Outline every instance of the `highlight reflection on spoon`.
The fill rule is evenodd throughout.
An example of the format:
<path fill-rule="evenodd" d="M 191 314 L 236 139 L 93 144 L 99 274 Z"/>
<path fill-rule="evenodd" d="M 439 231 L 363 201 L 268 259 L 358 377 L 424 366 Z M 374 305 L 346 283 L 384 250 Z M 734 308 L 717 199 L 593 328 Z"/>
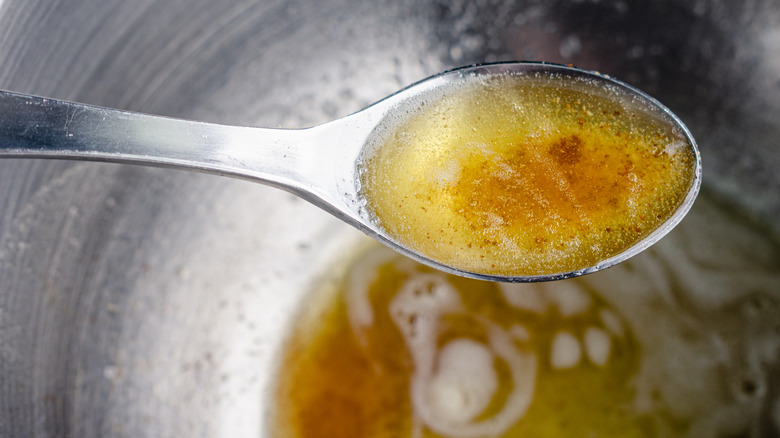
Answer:
<path fill-rule="evenodd" d="M 696 197 L 701 181 L 701 162 L 695 142 L 683 123 L 656 100 L 625 84 L 599 74 L 575 68 L 541 63 L 500 63 L 457 69 L 423 80 L 353 115 L 316 127 L 293 130 L 227 126 L 160 117 L 0 91 L 0 157 L 17 157 L 91 160 L 179 168 L 241 178 L 284 189 L 320 207 L 402 253 L 444 271 L 480 279 L 517 282 L 553 280 L 595 272 L 630 258 L 659 240 L 684 217 Z M 410 211 L 435 209 L 433 219 L 399 224 L 383 212 L 397 207 L 372 191 L 375 186 L 406 199 L 418 197 L 422 183 L 403 186 L 409 167 L 386 158 L 409 144 L 421 167 L 434 169 L 433 187 L 439 194 Z M 483 118 L 456 117 L 453 128 L 438 135 L 451 138 L 434 149 L 412 130 L 420 117 L 437 117 L 441 101 L 465 104 L 467 117 L 495 104 L 509 108 L 510 119 L 497 118 L 499 125 L 486 125 Z M 685 153 L 686 179 L 663 176 L 666 182 L 676 182 L 678 195 L 663 217 L 654 208 L 670 198 L 654 190 L 656 181 L 645 178 L 651 158 L 667 160 Z M 460 219 L 440 224 L 446 235 L 427 237 L 433 244 L 420 243 L 421 224 L 442 218 L 457 214 Z M 531 114 L 539 104 L 531 102 L 538 91 L 559 87 L 570 93 L 544 100 L 550 114 Z M 615 151 L 603 152 L 601 140 L 593 140 L 589 133 L 607 131 L 626 158 L 616 159 Z M 516 233 L 524 222 L 540 229 L 524 237 L 532 249 L 530 253 Z M 567 261 L 568 252 L 594 251 L 584 265 Z M 618 231 L 625 236 L 611 251 L 595 251 Z M 544 125 L 551 115 L 562 114 L 573 126 Z M 610 111 L 581 102 L 590 95 L 610 105 Z M 457 100 L 459 96 L 489 88 L 492 94 Z M 533 247 L 555 262 L 523 263 L 538 256 Z M 515 153 L 512 147 L 519 142 L 540 147 Z M 593 117 L 620 119 L 614 126 L 593 122 Z M 427 155 L 458 157 L 466 153 L 466 159 L 428 160 Z M 609 197 L 601 196 L 620 183 L 626 187 Z M 472 131 L 487 135 L 478 141 L 462 133 Z M 606 181 L 593 172 L 602 168 L 611 175 Z M 509 94 L 521 98 L 520 102 L 501 102 Z M 480 245 L 457 240 L 470 234 Z M 650 192 L 646 198 L 634 198 L 635 191 Z M 491 176 L 493 190 L 481 191 Z M 440 149 L 461 141 L 463 148 Z M 370 179 L 376 169 L 384 169 L 379 178 Z M 669 163 L 653 161 L 660 170 Z M 557 201 L 565 210 L 552 209 Z M 624 212 L 618 220 L 612 210 Z M 570 192 L 570 187 L 581 187 L 580 192 Z M 458 190 L 469 197 L 453 196 Z"/>

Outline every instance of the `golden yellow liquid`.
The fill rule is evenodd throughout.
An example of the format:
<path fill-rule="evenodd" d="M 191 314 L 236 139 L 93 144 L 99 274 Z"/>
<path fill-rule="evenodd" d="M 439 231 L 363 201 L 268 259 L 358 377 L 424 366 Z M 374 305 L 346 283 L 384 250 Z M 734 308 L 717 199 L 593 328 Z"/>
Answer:
<path fill-rule="evenodd" d="M 365 160 L 361 177 L 361 192 L 376 219 L 390 235 L 413 250 L 449 266 L 477 273 L 512 276 L 562 273 L 590 267 L 631 247 L 668 219 L 683 201 L 694 179 L 695 155 L 686 135 L 674 128 L 669 120 L 593 83 L 562 79 L 517 80 L 515 76 L 502 76 L 424 105 L 412 117 L 385 133 Z"/>
<path fill-rule="evenodd" d="M 780 296 L 780 247 L 764 227 L 759 229 L 720 198 L 708 198 L 705 193 L 685 222 L 656 247 L 612 269 L 574 279 L 530 284 L 495 283 L 458 277 L 423 266 L 373 242 L 338 255 L 325 277 L 301 298 L 299 312 L 290 319 L 291 328 L 280 355 L 268 401 L 268 436 L 290 438 L 483 438 L 610 438 L 643 437 L 647 438 L 773 436 L 775 398 L 771 386 L 778 367 Z M 476 354 L 462 359 L 468 367 L 465 382 L 454 382 L 445 401 L 460 401 L 472 382 L 485 389 L 490 401 L 475 415 L 438 417 L 439 422 L 451 425 L 456 433 L 439 433 L 429 419 L 418 414 L 421 402 L 414 400 L 415 376 L 441 373 L 448 345 L 466 337 L 492 353 L 492 364 L 486 364 Z M 536 364 L 522 367 L 521 379 L 531 379 L 530 404 L 490 434 L 474 432 L 473 426 L 495 420 L 508 410 L 508 396 L 517 386 L 500 351 L 508 347 L 491 341 L 491 329 L 510 338 L 509 349 Z M 556 349 L 562 333 L 581 347 L 580 354 L 562 364 Z M 594 331 L 607 335 L 608 347 L 600 350 L 587 342 Z M 416 317 L 398 318 L 399 302 L 406 302 L 405 310 L 418 309 Z M 497 375 L 497 385 L 478 377 L 486 371 Z M 415 326 L 419 342 L 409 342 L 410 327 Z M 760 366 L 745 368 L 750 358 L 758 358 Z M 441 398 L 421 403 L 432 406 L 441 405 Z M 417 381 L 434 387 L 432 378 Z M 434 342 L 421 342 L 428 333 Z M 429 354 L 432 364 L 419 359 Z"/>
<path fill-rule="evenodd" d="M 562 332 L 570 333 L 582 343 L 588 329 L 595 328 L 607 332 L 602 315 L 606 311 L 621 319 L 607 303 L 594 295 L 588 295 L 590 303 L 574 315 L 560 315 L 561 310 L 552 304 L 546 311 L 530 311 L 513 308 L 500 293 L 498 284 L 443 274 L 411 261 L 384 248 L 377 248 L 372 253 L 387 253 L 386 261 L 370 267 L 358 262 L 349 274 L 329 292 L 324 288 L 307 303 L 307 314 L 300 317 L 286 346 L 274 399 L 272 436 L 295 438 L 358 438 L 445 437 L 416 416 L 410 388 L 412 377 L 419 367 L 391 315 L 393 303 L 406 283 L 418 276 L 437 275 L 453 288 L 461 301 L 460 307 L 441 314 L 436 323 L 436 343 L 429 353 L 439 357 L 448 340 L 467 338 L 488 346 L 487 326 L 508 334 L 517 326 L 523 326 L 527 336 L 513 336 L 513 348 L 530 357 L 537 367 L 523 370 L 534 384 L 528 409 L 491 437 L 644 437 L 657 436 L 651 417 L 635 413 L 632 408 L 633 390 L 630 382 L 639 360 L 634 338 L 628 329 L 617 335 L 611 335 L 608 359 L 603 363 L 592 363 L 584 352 L 574 366 L 558 369 L 551 364 L 550 356 L 556 335 Z M 489 421 L 503 410 L 513 386 L 506 363 L 496 356 L 493 369 L 498 377 L 498 386 L 487 408 L 477 418 L 452 420 L 465 430 L 469 423 Z M 348 279 L 354 272 L 362 272 L 372 279 L 366 292 L 374 320 L 369 324 L 359 327 L 349 321 L 356 304 L 349 299 L 357 286 Z M 372 258 L 363 254 L 358 259 Z"/>

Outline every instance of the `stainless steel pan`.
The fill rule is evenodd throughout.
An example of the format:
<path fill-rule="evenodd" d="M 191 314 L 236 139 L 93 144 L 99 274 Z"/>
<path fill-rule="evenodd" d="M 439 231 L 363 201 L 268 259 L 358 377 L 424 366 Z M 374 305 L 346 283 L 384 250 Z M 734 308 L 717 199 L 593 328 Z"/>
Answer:
<path fill-rule="evenodd" d="M 689 236 L 722 216 L 709 214 L 714 207 L 738 212 L 739 223 L 756 221 L 766 241 L 777 238 L 780 226 L 780 3 L 773 1 L 643 1 L 637 2 L 543 1 L 351 1 L 5 0 L 0 2 L 0 88 L 138 111 L 215 122 L 265 126 L 304 127 L 349 114 L 407 84 L 448 68 L 483 61 L 523 59 L 570 63 L 616 76 L 652 94 L 676 112 L 693 131 L 704 157 L 704 200 L 692 213 L 694 219 L 658 251 L 675 251 Z M 0 436 L 261 436 L 266 430 L 267 395 L 286 328 L 307 293 L 362 236 L 316 209 L 284 193 L 246 182 L 167 170 L 105 164 L 23 160 L 0 160 Z M 750 400 L 759 416 L 746 436 L 777 436 L 780 432 L 778 360 L 776 356 L 763 367 L 749 369 L 764 392 Z M 736 257 L 725 265 L 741 271 L 756 262 L 768 280 L 745 287 L 778 298 L 776 255 L 754 255 L 756 260 Z M 711 246 L 685 246 L 686 254 L 728 254 L 717 242 L 731 242 L 743 235 L 727 221 L 705 237 Z M 732 309 L 713 299 L 711 305 L 728 316 Z M 704 277 L 688 280 L 711 285 Z"/>

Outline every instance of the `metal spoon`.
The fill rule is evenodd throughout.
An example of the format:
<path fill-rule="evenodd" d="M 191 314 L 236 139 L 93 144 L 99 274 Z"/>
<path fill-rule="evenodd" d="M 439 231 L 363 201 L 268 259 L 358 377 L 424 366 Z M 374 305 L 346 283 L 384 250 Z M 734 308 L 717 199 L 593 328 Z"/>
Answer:
<path fill-rule="evenodd" d="M 546 63 L 499 63 L 461 68 L 440 74 L 417 83 L 353 115 L 322 125 L 305 129 L 272 129 L 218 125 L 142 114 L 4 91 L 0 91 L 0 157 L 68 159 L 138 164 L 185 169 L 246 179 L 286 190 L 320 207 L 378 240 L 404 254 L 438 269 L 464 276 L 486 280 L 520 282 L 553 280 L 577 276 L 601 270 L 632 257 L 657 241 L 679 223 L 690 208 L 698 192 L 701 181 L 701 167 L 698 150 L 690 133 L 680 120 L 653 98 L 623 83 L 595 72 Z M 358 192 L 358 176 L 361 154 L 376 128 L 400 111 L 408 110 L 416 97 L 444 87 L 507 73 L 551 73 L 586 78 L 619 88 L 631 96 L 665 112 L 688 139 L 696 155 L 695 179 L 682 205 L 665 223 L 648 236 L 621 253 L 591 267 L 547 275 L 515 276 L 500 276 L 464 271 L 443 264 L 409 248 L 386 233 L 366 211 Z"/>

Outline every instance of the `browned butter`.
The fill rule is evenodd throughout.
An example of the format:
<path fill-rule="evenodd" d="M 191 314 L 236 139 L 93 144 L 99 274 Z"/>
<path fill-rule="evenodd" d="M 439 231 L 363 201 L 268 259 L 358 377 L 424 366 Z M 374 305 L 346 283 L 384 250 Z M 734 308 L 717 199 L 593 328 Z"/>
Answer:
<path fill-rule="evenodd" d="M 390 235 L 411 249 L 451 267 L 484 274 L 514 276 L 564 273 L 589 267 L 618 254 L 640 241 L 667 220 L 684 200 L 694 180 L 696 156 L 687 137 L 663 112 L 632 100 L 625 94 L 588 81 L 540 75 L 530 79 L 516 74 L 487 79 L 456 93 L 422 103 L 419 109 L 380 136 L 370 153 L 365 158 L 360 181 L 362 194 L 376 220 Z"/>

